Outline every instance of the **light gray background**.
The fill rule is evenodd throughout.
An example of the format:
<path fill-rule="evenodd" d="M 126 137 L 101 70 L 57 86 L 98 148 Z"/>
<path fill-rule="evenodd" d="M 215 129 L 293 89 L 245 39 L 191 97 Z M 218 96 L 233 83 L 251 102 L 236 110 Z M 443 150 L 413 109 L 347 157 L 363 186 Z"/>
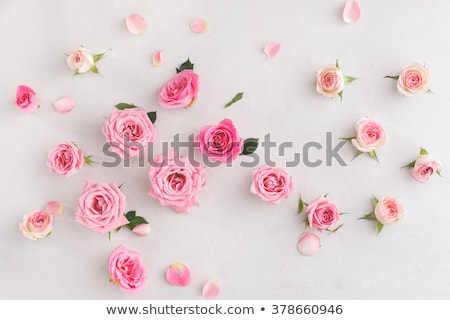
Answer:
<path fill-rule="evenodd" d="M 358 25 L 346 25 L 341 18 L 344 0 L 302 1 L 162 1 L 63 1 L 0 1 L 1 74 L 0 78 L 1 186 L 0 217 L 0 299 L 201 299 L 201 287 L 210 277 L 223 280 L 222 299 L 448 299 L 450 295 L 450 216 L 448 210 L 450 152 L 448 147 L 450 107 L 449 76 L 450 42 L 448 38 L 450 2 L 410 0 L 379 1 L 359 0 L 363 15 Z M 105 140 L 101 132 L 104 120 L 117 102 L 131 102 L 158 113 L 156 149 L 178 133 L 185 138 L 204 125 L 217 123 L 225 117 L 232 118 L 242 137 L 262 137 L 269 132 L 275 142 L 293 141 L 295 148 L 284 157 L 271 154 L 280 166 L 308 141 L 325 142 L 325 132 L 333 132 L 333 141 L 354 134 L 354 123 L 362 116 L 376 117 L 387 130 L 387 144 L 378 152 L 380 164 L 363 155 L 350 163 L 354 150 L 349 144 L 340 153 L 350 165 L 310 168 L 302 164 L 287 170 L 295 177 L 295 193 L 276 207 L 265 203 L 249 192 L 252 169 L 240 166 L 241 157 L 230 167 L 208 168 L 208 182 L 199 195 L 199 205 L 189 214 L 177 214 L 146 195 L 150 187 L 145 168 L 139 168 L 135 160 L 130 168 L 85 167 L 70 179 L 47 173 L 46 153 L 58 142 L 74 141 L 98 162 L 107 159 L 100 151 Z M 73 221 L 77 199 L 86 179 L 122 184 L 129 206 L 149 220 L 152 234 L 144 239 L 124 230 L 109 239 Z M 300 256 L 295 245 L 304 228 L 303 218 L 295 213 L 300 192 L 307 203 L 325 192 L 345 215 L 341 218 L 345 226 L 335 235 L 322 234 L 322 249 L 313 257 Z M 110 252 L 119 244 L 141 252 L 150 276 L 147 287 L 137 295 L 127 295 L 108 282 L 107 260 Z M 157 105 L 157 89 L 175 74 L 175 68 L 189 56 L 201 80 L 200 98 L 190 110 L 166 110 Z M 65 203 L 64 215 L 55 219 L 53 235 L 41 241 L 28 241 L 17 229 L 22 216 L 55 198 Z M 410 61 L 424 62 L 431 72 L 433 93 L 410 98 L 400 96 L 394 82 L 382 77 L 395 74 Z M 406 208 L 405 218 L 376 237 L 373 223 L 356 219 L 371 211 L 371 195 L 400 197 Z M 343 101 L 327 99 L 315 92 L 315 72 L 322 66 L 333 63 L 337 57 L 345 74 L 361 78 L 345 88 Z M 401 166 L 416 158 L 420 147 L 425 147 L 444 164 L 443 178 L 433 177 L 428 184 L 419 184 Z M 111 47 L 111 53 L 98 63 L 99 73 L 73 77 L 66 64 L 64 54 L 81 45 L 99 53 Z M 21 114 L 14 104 L 16 86 L 26 83 L 37 91 L 42 107 L 32 114 Z M 190 265 L 194 282 L 186 288 L 171 287 L 164 279 L 165 267 L 179 261 Z M 148 30 L 143 36 L 132 36 L 127 30 L 123 19 L 135 12 L 147 18 Z M 77 102 L 72 114 L 61 115 L 52 108 L 53 101 L 68 94 Z M 209 21 L 209 28 L 205 34 L 193 34 L 188 26 L 197 17 Z M 277 57 L 268 60 L 263 51 L 266 41 L 279 41 L 282 46 Z M 151 55 L 161 48 L 166 53 L 162 67 L 152 67 Z M 222 106 L 240 91 L 245 92 L 244 100 L 226 110 Z M 312 152 L 313 157 L 324 159 L 324 150 Z"/>

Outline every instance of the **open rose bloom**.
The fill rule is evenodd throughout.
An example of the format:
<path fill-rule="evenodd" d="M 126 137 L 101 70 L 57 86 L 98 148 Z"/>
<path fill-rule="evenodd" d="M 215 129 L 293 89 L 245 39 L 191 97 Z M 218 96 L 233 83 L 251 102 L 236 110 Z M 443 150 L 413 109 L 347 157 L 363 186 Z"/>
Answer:
<path fill-rule="evenodd" d="M 159 90 L 159 104 L 164 107 L 172 109 L 177 108 L 183 108 L 192 106 L 197 98 L 199 89 L 199 77 L 194 71 L 189 69 L 186 69 L 180 72 L 163 86 Z"/>
<path fill-rule="evenodd" d="M 236 159 L 238 155 L 242 152 L 243 144 L 243 140 L 239 135 L 233 123 L 230 119 L 224 119 L 219 124 L 201 127 L 199 135 L 195 138 L 196 145 L 196 149 L 205 157 L 210 161 L 226 163 Z"/>
<path fill-rule="evenodd" d="M 123 158 L 133 157 L 137 156 L 142 152 L 147 149 L 149 144 L 155 140 L 156 130 L 145 110 L 139 107 L 138 107 L 121 110 L 114 110 L 106 120 L 102 131 L 106 139 L 110 146 L 111 150 L 117 153 Z"/>
<path fill-rule="evenodd" d="M 432 175 L 436 173 L 440 175 L 442 170 L 441 162 L 428 155 L 420 155 L 416 160 L 412 169 L 411 167 L 411 173 L 414 178 L 418 181 L 423 183 L 427 182 Z"/>
<path fill-rule="evenodd" d="M 292 192 L 294 188 L 292 177 L 283 169 L 276 167 L 271 167 L 266 165 L 253 171 L 252 176 L 251 192 L 255 194 L 265 201 L 272 204 L 277 204 L 284 199 L 288 198 Z"/>
<path fill-rule="evenodd" d="M 22 113 L 30 113 L 36 110 L 39 106 L 35 91 L 31 88 L 27 86 L 23 85 L 21 85 L 17 87 L 16 96 L 16 105 L 18 106 Z"/>
<path fill-rule="evenodd" d="M 110 254 L 108 263 L 111 282 L 119 286 L 122 291 L 133 294 L 141 290 L 146 286 L 148 279 L 144 264 L 139 253 L 128 249 L 121 245 L 120 245 Z"/>
<path fill-rule="evenodd" d="M 190 207 L 197 205 L 197 200 L 199 192 L 206 182 L 207 174 L 203 165 L 193 166 L 188 159 L 180 156 L 175 159 L 174 152 L 166 154 L 162 154 L 154 158 L 153 163 L 149 166 L 148 175 L 152 187 L 148 194 L 152 197 L 159 201 L 162 206 L 169 206 L 178 213 L 186 213 L 190 211 Z"/>
<path fill-rule="evenodd" d="M 308 205 L 306 209 L 306 212 L 308 216 L 308 220 L 310 227 L 314 227 L 320 231 L 324 230 L 328 230 L 336 224 L 340 217 L 339 213 L 335 205 L 331 203 L 329 199 L 325 197 L 320 197 Z"/>
<path fill-rule="evenodd" d="M 89 71 L 93 68 L 95 64 L 93 55 L 91 54 L 89 50 L 83 47 L 75 49 L 68 55 L 67 59 L 67 63 L 70 69 L 74 70 L 78 74 L 85 73 Z"/>
<path fill-rule="evenodd" d="M 420 64 L 414 62 L 404 66 L 398 78 L 397 83 L 397 88 L 400 93 L 406 96 L 414 96 L 421 93 L 429 91 L 429 87 L 430 75 L 428 69 L 424 66 Z"/>
<path fill-rule="evenodd" d="M 385 144 L 385 138 L 386 140 L 385 132 L 382 126 L 375 119 L 367 118 L 361 118 L 356 124 L 356 137 L 351 140 L 351 142 L 356 149 L 361 152 L 369 152 L 374 151 L 381 147 Z"/>
<path fill-rule="evenodd" d="M 82 166 L 84 162 L 84 156 L 82 151 L 73 143 L 69 142 L 65 142 L 57 145 L 51 150 L 50 150 L 47 161 L 47 165 L 49 169 L 49 172 L 61 175 L 61 176 L 68 177 L 72 175 L 78 171 Z"/>
<path fill-rule="evenodd" d="M 340 92 L 344 90 L 345 82 L 344 76 L 339 68 L 333 65 L 329 65 L 321 69 L 317 72 L 316 87 L 317 92 L 323 95 L 323 96 L 333 98 L 337 96 Z"/>
<path fill-rule="evenodd" d="M 376 205 L 374 209 L 374 213 L 378 221 L 382 224 L 391 224 L 396 222 L 402 218 L 404 213 L 404 209 L 402 203 L 398 199 L 394 198 L 382 198 Z"/>
<path fill-rule="evenodd" d="M 85 185 L 83 190 L 78 199 L 78 206 L 75 215 L 75 221 L 76 221 L 100 233 L 106 233 L 112 231 L 121 226 L 128 224 L 129 222 L 124 215 L 126 204 L 126 197 L 114 183 L 104 183 L 88 181 Z"/>
<path fill-rule="evenodd" d="M 24 236 L 32 240 L 37 240 L 46 237 L 50 234 L 52 229 L 53 215 L 45 211 L 34 211 L 30 213 L 23 216 L 22 221 L 19 225 L 19 229 Z"/>

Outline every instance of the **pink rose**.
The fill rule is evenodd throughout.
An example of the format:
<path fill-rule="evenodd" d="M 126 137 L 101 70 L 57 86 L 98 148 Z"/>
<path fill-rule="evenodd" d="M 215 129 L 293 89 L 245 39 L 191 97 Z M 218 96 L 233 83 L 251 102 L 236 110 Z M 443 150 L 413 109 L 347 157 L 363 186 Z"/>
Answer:
<path fill-rule="evenodd" d="M 137 107 L 120 110 L 113 111 L 106 121 L 102 131 L 110 145 L 112 150 L 124 158 L 137 156 L 142 151 L 148 149 L 148 144 L 154 141 L 156 130 L 145 110 L 144 109 Z"/>
<path fill-rule="evenodd" d="M 276 167 L 271 167 L 266 165 L 253 171 L 252 176 L 251 192 L 255 194 L 268 203 L 277 204 L 282 200 L 288 198 L 294 188 L 292 177 L 283 169 Z"/>
<path fill-rule="evenodd" d="M 74 49 L 71 53 L 67 58 L 67 63 L 70 69 L 75 70 L 77 74 L 78 73 L 84 73 L 90 71 L 94 66 L 95 65 L 94 58 L 88 49 L 87 49 L 83 47 L 79 47 L 81 48 Z"/>
<path fill-rule="evenodd" d="M 424 183 L 428 181 L 429 177 L 435 173 L 440 174 L 442 170 L 441 163 L 437 160 L 430 156 L 426 155 L 420 155 L 416 160 L 414 166 L 411 171 L 413 177 L 418 181 Z"/>
<path fill-rule="evenodd" d="M 218 125 L 205 126 L 200 129 L 200 132 L 195 141 L 197 145 L 196 149 L 210 160 L 225 163 L 235 159 L 242 152 L 243 144 L 243 140 L 239 135 L 231 120 L 227 119 L 223 119 Z"/>
<path fill-rule="evenodd" d="M 319 70 L 317 74 L 316 89 L 317 91 L 326 97 L 332 98 L 337 96 L 340 92 L 344 90 L 345 82 L 344 76 L 339 68 L 331 65 L 329 65 Z"/>
<path fill-rule="evenodd" d="M 25 237 L 33 240 L 37 240 L 49 236 L 52 229 L 53 215 L 45 211 L 34 211 L 30 213 L 23 216 L 22 221 L 19 225 L 19 229 Z"/>
<path fill-rule="evenodd" d="M 172 108 L 170 109 L 187 107 L 192 106 L 196 99 L 197 99 L 199 87 L 199 77 L 193 70 L 185 69 L 177 74 L 177 75 L 167 82 L 164 86 L 159 89 L 159 101 L 160 105 L 166 108 Z"/>
<path fill-rule="evenodd" d="M 39 106 L 35 91 L 31 88 L 27 86 L 23 85 L 21 85 L 17 87 L 16 96 L 16 105 L 18 106 L 22 113 L 30 113 L 36 110 Z"/>
<path fill-rule="evenodd" d="M 68 177 L 72 175 L 81 168 L 84 163 L 84 156 L 82 151 L 73 143 L 69 142 L 65 142 L 57 145 L 50 151 L 48 156 L 47 165 L 49 169 L 49 172 L 58 174 L 63 176 Z"/>
<path fill-rule="evenodd" d="M 147 274 L 139 252 L 132 251 L 126 248 L 122 245 L 120 245 L 110 254 L 108 263 L 109 267 L 110 279 L 113 283 L 118 285 L 124 292 L 133 294 L 139 291 L 145 287 L 147 283 Z"/>
<path fill-rule="evenodd" d="M 78 199 L 78 206 L 74 220 L 100 233 L 106 233 L 129 223 L 129 222 L 124 215 L 126 204 L 126 197 L 114 183 L 104 183 L 87 181 L 83 190 Z"/>
<path fill-rule="evenodd" d="M 189 212 L 191 206 L 197 205 L 197 199 L 200 189 L 205 185 L 207 174 L 205 169 L 202 165 L 194 166 L 185 157 L 178 157 L 175 159 L 173 151 L 164 155 L 162 154 L 154 158 L 155 165 L 150 166 L 148 172 L 149 179 L 152 187 L 148 194 L 159 201 L 162 206 L 169 206 L 178 213 Z"/>
<path fill-rule="evenodd" d="M 382 224 L 390 224 L 394 223 L 399 220 L 403 216 L 404 212 L 403 205 L 397 199 L 393 198 L 382 198 L 376 205 L 374 209 L 374 213 L 378 221 Z"/>
<path fill-rule="evenodd" d="M 356 128 L 357 134 L 355 139 L 354 137 L 351 141 L 354 147 L 358 150 L 362 152 L 369 152 L 377 149 L 381 147 L 385 144 L 385 132 L 383 128 L 375 119 L 367 118 L 361 118 L 356 124 Z"/>
<path fill-rule="evenodd" d="M 320 197 L 308 205 L 306 209 L 306 213 L 308 214 L 308 222 L 311 227 L 316 227 L 320 231 L 328 229 L 332 227 L 339 219 L 339 213 L 335 205 L 331 203 L 329 199 L 325 197 Z"/>
<path fill-rule="evenodd" d="M 429 90 L 429 81 L 430 77 L 428 69 L 422 65 L 414 62 L 404 66 L 398 78 L 397 83 L 397 88 L 400 93 L 407 96 L 414 96 L 420 93 L 425 92 Z"/>

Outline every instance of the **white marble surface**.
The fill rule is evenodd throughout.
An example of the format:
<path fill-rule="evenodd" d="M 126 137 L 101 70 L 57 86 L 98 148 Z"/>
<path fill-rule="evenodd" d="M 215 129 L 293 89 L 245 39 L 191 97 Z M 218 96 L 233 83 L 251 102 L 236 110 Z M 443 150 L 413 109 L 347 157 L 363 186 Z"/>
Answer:
<path fill-rule="evenodd" d="M 450 2 L 410 0 L 380 1 L 360 0 L 362 18 L 357 25 L 346 25 L 341 18 L 344 1 L 255 1 L 180 1 L 87 1 L 0 1 L 1 76 L 0 81 L 0 132 L 2 137 L 0 223 L 0 299 L 201 299 L 201 287 L 209 278 L 220 278 L 223 284 L 221 299 L 448 299 L 450 295 L 450 216 L 448 211 L 450 152 L 447 140 L 450 136 L 449 47 L 448 39 Z M 364 116 L 375 116 L 387 129 L 387 144 L 378 152 L 380 164 L 363 155 L 350 163 L 354 150 L 347 144 L 340 153 L 349 165 L 311 168 L 301 164 L 288 170 L 294 177 L 296 190 L 291 198 L 276 206 L 266 204 L 250 193 L 251 169 L 240 166 L 241 157 L 229 167 L 208 168 L 208 183 L 199 195 L 200 206 L 187 215 L 176 214 L 146 195 L 150 187 L 145 168 L 139 168 L 135 162 L 128 168 L 85 167 L 76 175 L 67 179 L 48 173 L 46 166 L 47 152 L 57 143 L 71 139 L 96 160 L 104 160 L 101 150 L 104 140 L 101 130 L 104 120 L 117 102 L 131 102 L 158 113 L 156 149 L 177 134 L 186 137 L 204 125 L 216 123 L 226 117 L 232 118 L 242 137 L 264 137 L 268 132 L 276 142 L 293 142 L 294 148 L 284 158 L 272 152 L 272 157 L 281 166 L 308 141 L 325 142 L 325 132 L 332 132 L 334 142 L 353 133 L 355 121 Z M 109 239 L 73 221 L 76 200 L 86 179 L 123 183 L 129 209 L 135 209 L 152 223 L 152 234 L 143 239 L 123 230 Z M 303 218 L 295 213 L 300 192 L 307 202 L 326 192 L 340 210 L 351 213 L 342 217 L 345 226 L 334 235 L 322 235 L 322 249 L 313 257 L 302 257 L 296 249 L 297 238 L 303 231 Z M 126 295 L 108 281 L 108 255 L 119 243 L 141 252 L 150 276 L 147 287 L 136 295 Z M 175 68 L 188 57 L 193 61 L 201 82 L 200 98 L 190 110 L 166 110 L 157 105 L 157 89 L 175 73 Z M 65 204 L 65 214 L 55 220 L 53 235 L 41 241 L 29 241 L 17 230 L 22 214 L 42 207 L 45 202 L 56 198 Z M 431 73 L 433 93 L 410 98 L 399 95 L 394 82 L 382 77 L 395 74 L 409 61 L 425 62 Z M 371 211 L 371 194 L 378 196 L 399 196 L 406 208 L 405 218 L 395 226 L 388 227 L 376 238 L 373 223 L 356 219 Z M 361 78 L 345 89 L 343 101 L 326 99 L 315 92 L 315 73 L 322 66 L 334 62 L 337 57 L 345 74 Z M 65 62 L 65 54 L 81 44 L 97 52 L 111 48 L 111 53 L 98 63 L 100 73 L 73 77 Z M 401 166 L 415 158 L 420 147 L 425 147 L 444 164 L 443 178 L 434 177 L 424 185 L 413 180 Z M 21 114 L 14 104 L 16 86 L 27 84 L 37 91 L 42 107 L 32 114 Z M 167 265 L 179 261 L 189 264 L 193 277 L 192 285 L 184 288 L 172 287 L 165 282 L 164 273 Z M 138 12 L 148 20 L 148 31 L 142 36 L 133 36 L 126 30 L 124 18 Z M 65 94 L 71 96 L 77 104 L 72 113 L 63 116 L 53 110 L 52 103 Z M 279 41 L 282 46 L 278 56 L 270 60 L 262 53 L 266 41 Z M 193 34 L 188 27 L 197 17 L 209 21 L 209 28 L 205 34 Z M 152 66 L 151 55 L 159 49 L 165 50 L 165 61 L 159 69 Z M 222 106 L 239 91 L 245 91 L 244 100 L 226 110 Z M 311 153 L 312 157 L 325 158 L 322 150 Z"/>

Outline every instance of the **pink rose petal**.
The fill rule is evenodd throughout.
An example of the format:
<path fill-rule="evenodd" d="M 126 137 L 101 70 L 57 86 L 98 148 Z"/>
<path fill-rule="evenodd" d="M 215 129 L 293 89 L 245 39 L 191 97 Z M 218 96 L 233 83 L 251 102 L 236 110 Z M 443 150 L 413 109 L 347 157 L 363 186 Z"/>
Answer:
<path fill-rule="evenodd" d="M 54 107 L 56 111 L 62 114 L 64 114 L 68 113 L 73 110 L 74 106 L 74 102 L 73 99 L 67 96 L 66 96 L 54 102 Z"/>
<path fill-rule="evenodd" d="M 298 250 L 302 255 L 309 256 L 314 254 L 319 250 L 321 246 L 320 239 L 316 234 L 309 232 L 305 232 L 299 239 L 297 245 Z"/>
<path fill-rule="evenodd" d="M 138 14 L 133 14 L 126 18 L 126 25 L 128 29 L 128 31 L 134 35 L 140 35 L 144 33 L 146 31 L 147 25 L 145 18 Z"/>
<path fill-rule="evenodd" d="M 267 57 L 271 58 L 277 55 L 278 51 L 279 51 L 281 46 L 280 43 L 276 42 L 268 42 L 265 47 L 264 49 L 264 53 L 268 56 Z"/>
<path fill-rule="evenodd" d="M 207 281 L 203 287 L 202 294 L 205 298 L 210 299 L 212 299 L 218 296 L 220 292 L 221 288 L 221 285 L 219 281 L 215 279 L 210 279 L 212 280 Z"/>
<path fill-rule="evenodd" d="M 186 286 L 190 284 L 191 282 L 191 277 L 189 268 L 184 264 L 182 263 L 176 263 L 168 267 L 166 274 L 166 279 L 171 285 L 178 286 Z"/>
<path fill-rule="evenodd" d="M 161 65 L 163 58 L 163 52 L 164 51 L 160 50 L 153 54 L 152 61 L 154 66 L 157 67 Z"/>
<path fill-rule="evenodd" d="M 61 202 L 57 201 L 50 201 L 46 203 L 45 207 L 45 211 L 53 216 L 57 216 L 61 214 L 63 210 L 63 206 Z"/>
<path fill-rule="evenodd" d="M 343 17 L 344 21 L 345 22 L 349 24 L 353 24 L 357 23 L 360 18 L 361 14 L 360 8 L 358 3 L 357 2 L 353 0 L 348 0 L 350 1 L 347 1 L 344 7 L 343 13 Z"/>
<path fill-rule="evenodd" d="M 202 33 L 206 31 L 208 27 L 208 24 L 206 20 L 202 19 L 197 19 L 191 23 L 191 30 L 196 33 Z"/>

